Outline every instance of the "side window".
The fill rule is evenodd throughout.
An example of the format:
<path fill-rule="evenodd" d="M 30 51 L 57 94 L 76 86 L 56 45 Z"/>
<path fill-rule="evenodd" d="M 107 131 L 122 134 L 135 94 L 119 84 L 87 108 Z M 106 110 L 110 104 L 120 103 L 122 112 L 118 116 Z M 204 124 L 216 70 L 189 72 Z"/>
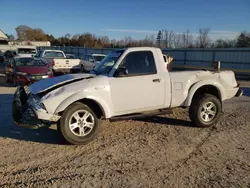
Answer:
<path fill-rule="evenodd" d="M 125 57 L 120 65 L 120 67 L 122 67 L 126 68 L 128 72 L 128 76 L 138 76 L 142 75 L 155 74 L 157 73 L 154 59 L 153 54 L 151 51 L 140 51 L 138 52 L 132 52 L 130 53 Z"/>
<path fill-rule="evenodd" d="M 92 55 L 89 55 L 88 60 L 89 62 L 93 62 L 94 59 Z"/>

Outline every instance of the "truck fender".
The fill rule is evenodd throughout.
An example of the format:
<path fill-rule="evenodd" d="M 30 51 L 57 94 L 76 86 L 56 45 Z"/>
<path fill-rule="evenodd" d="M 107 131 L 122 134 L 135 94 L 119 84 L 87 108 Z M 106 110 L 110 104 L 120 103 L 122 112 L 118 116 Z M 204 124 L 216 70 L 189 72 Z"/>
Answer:
<path fill-rule="evenodd" d="M 63 111 L 70 105 L 75 102 L 80 101 L 78 100 L 89 99 L 95 101 L 101 108 L 106 119 L 107 118 L 111 116 L 111 110 L 106 102 L 102 99 L 98 97 L 91 95 L 83 95 L 83 93 L 79 92 L 81 93 L 77 93 L 70 96 L 66 99 L 60 103 L 60 105 L 56 108 L 55 113 L 58 113 Z"/>
<path fill-rule="evenodd" d="M 189 89 L 188 95 L 185 102 L 184 101 L 184 106 L 190 106 L 194 95 L 197 90 L 203 86 L 209 85 L 210 86 L 214 86 L 218 91 L 221 97 L 221 101 L 223 101 L 225 98 L 225 93 L 222 85 L 215 80 L 202 80 L 204 81 L 200 81 L 191 86 Z"/>

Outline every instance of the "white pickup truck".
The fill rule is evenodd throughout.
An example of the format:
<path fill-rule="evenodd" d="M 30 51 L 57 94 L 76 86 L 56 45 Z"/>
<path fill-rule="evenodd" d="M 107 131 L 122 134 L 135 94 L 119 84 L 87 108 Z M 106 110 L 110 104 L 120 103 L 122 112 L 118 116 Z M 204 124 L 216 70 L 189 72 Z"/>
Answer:
<path fill-rule="evenodd" d="M 80 70 L 80 59 L 77 59 L 67 58 L 63 51 L 59 50 L 44 50 L 39 52 L 34 56 L 38 58 L 43 58 L 47 60 L 48 64 L 51 66 L 54 73 L 64 73 L 79 72 Z"/>
<path fill-rule="evenodd" d="M 140 47 L 136 48 L 129 48 L 115 51 L 110 54 L 88 74 L 70 74 L 39 81 L 26 88 L 22 87 L 18 87 L 14 95 L 13 108 L 13 117 L 18 126 L 39 127 L 53 123 L 57 123 L 58 128 L 66 140 L 72 144 L 85 144 L 94 139 L 98 132 L 100 127 L 100 123 L 99 119 L 108 119 L 112 120 L 127 119 L 142 115 L 158 115 L 164 113 L 169 113 L 174 107 L 189 107 L 189 115 L 193 124 L 200 127 L 208 127 L 217 123 L 221 115 L 222 107 L 222 101 L 237 96 L 241 96 L 243 92 L 237 84 L 235 77 L 234 72 L 230 71 L 213 72 L 207 71 L 191 71 L 169 72 L 166 68 L 164 58 L 160 49 L 149 47 Z"/>

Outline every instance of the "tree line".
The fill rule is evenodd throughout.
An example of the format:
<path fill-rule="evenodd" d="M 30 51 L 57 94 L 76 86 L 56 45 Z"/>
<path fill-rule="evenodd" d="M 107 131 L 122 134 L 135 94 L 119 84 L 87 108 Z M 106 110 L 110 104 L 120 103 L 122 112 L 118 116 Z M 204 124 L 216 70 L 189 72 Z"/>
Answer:
<path fill-rule="evenodd" d="M 238 48 L 250 47 L 250 33 L 245 31 L 241 32 L 235 39 L 231 40 L 226 40 L 220 39 L 213 41 L 210 36 L 211 28 L 201 28 L 195 36 L 188 30 L 182 33 L 176 33 L 171 30 L 159 30 L 159 31 L 156 37 L 153 35 L 147 36 L 143 39 L 139 40 L 136 40 L 129 36 L 125 37 L 120 40 L 111 39 L 107 36 L 97 36 L 94 34 L 87 32 L 82 34 L 78 34 L 72 35 L 68 33 L 63 36 L 59 37 L 54 37 L 53 35 L 45 33 L 42 29 L 38 28 L 33 28 L 23 25 L 21 25 L 16 28 L 17 36 L 17 40 L 22 41 L 50 41 L 52 46 L 71 46 L 76 47 L 99 48 L 115 48 L 147 46 L 156 46 L 162 48 L 227 48 L 240 47 Z M 14 36 L 9 36 L 9 40 L 14 40 Z"/>

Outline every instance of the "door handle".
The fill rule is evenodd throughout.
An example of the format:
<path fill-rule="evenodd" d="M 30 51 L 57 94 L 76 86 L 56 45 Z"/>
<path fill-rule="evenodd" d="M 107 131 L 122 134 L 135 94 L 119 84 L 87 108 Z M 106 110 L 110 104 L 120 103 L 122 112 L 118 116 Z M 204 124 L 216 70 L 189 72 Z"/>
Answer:
<path fill-rule="evenodd" d="M 160 82 L 160 79 L 153 79 L 153 82 Z"/>

